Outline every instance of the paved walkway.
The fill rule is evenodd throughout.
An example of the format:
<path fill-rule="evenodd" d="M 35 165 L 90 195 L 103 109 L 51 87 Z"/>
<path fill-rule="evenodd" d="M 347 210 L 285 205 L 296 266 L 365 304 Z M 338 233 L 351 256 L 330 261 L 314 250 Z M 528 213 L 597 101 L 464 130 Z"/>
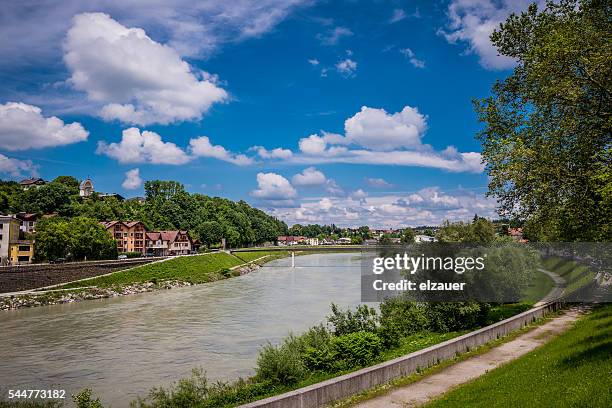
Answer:
<path fill-rule="evenodd" d="M 437 373 L 425 377 L 421 380 L 409 385 L 391 390 L 389 393 L 361 403 L 355 406 L 361 408 L 389 408 L 412 407 L 424 404 L 431 400 L 440 396 L 454 387 L 468 382 L 503 364 L 515 359 L 533 350 L 570 327 L 575 320 L 581 315 L 580 309 L 574 308 L 538 327 L 508 342 L 494 348 L 483 354 L 472 357 L 448 367 Z"/>
<path fill-rule="evenodd" d="M 548 294 L 533 306 L 536 307 L 545 304 L 553 300 L 558 299 L 562 295 L 566 285 L 566 281 L 561 277 L 557 274 L 540 268 L 537 270 L 549 276 L 554 282 L 554 286 Z"/>

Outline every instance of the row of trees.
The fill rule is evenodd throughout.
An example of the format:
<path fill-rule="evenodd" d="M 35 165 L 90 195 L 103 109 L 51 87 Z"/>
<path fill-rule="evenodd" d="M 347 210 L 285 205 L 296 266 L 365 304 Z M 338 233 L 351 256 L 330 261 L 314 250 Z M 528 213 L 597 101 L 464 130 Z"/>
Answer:
<path fill-rule="evenodd" d="M 101 197 L 95 193 L 90 197 L 85 199 L 79 196 L 79 181 L 69 176 L 61 176 L 42 186 L 24 191 L 17 182 L 0 181 L 0 211 L 6 213 L 24 212 L 57 215 L 37 225 L 37 251 L 39 259 L 51 259 L 69 254 L 76 259 L 97 259 L 107 256 L 104 243 L 98 240 L 100 231 L 107 232 L 97 223 L 104 220 L 141 221 L 151 230 L 188 230 L 192 236 L 207 246 L 218 245 L 224 237 L 230 247 L 248 246 L 274 240 L 277 236 L 287 234 L 288 229 L 286 224 L 249 205 L 243 201 L 236 202 L 222 198 L 188 193 L 182 184 L 172 181 L 149 181 L 145 183 L 145 199 L 120 201 L 113 197 Z M 100 245 L 81 252 L 77 241 L 92 240 L 92 245 Z M 92 236 L 80 235 L 76 232 L 90 228 Z M 66 248 L 62 252 L 59 247 Z"/>

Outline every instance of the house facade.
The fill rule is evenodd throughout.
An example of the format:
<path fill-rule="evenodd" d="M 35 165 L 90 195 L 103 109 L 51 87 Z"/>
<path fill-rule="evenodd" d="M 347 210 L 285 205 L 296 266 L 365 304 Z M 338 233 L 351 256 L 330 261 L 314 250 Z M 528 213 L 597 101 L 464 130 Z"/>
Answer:
<path fill-rule="evenodd" d="M 303 236 L 278 236 L 277 239 L 277 245 L 280 246 L 289 246 L 294 245 L 303 244 L 306 242 L 307 238 Z"/>
<path fill-rule="evenodd" d="M 161 256 L 184 255 L 192 253 L 195 249 L 194 242 L 187 231 L 174 230 L 172 231 L 152 231 L 146 233 L 146 253 L 150 256 Z"/>
<path fill-rule="evenodd" d="M 12 215 L 0 215 L 0 265 L 15 265 L 27 263 L 31 263 L 34 255 L 34 241 L 21 239 L 23 233 L 20 229 L 20 220 L 16 217 Z"/>
<path fill-rule="evenodd" d="M 35 233 L 35 229 L 39 216 L 36 214 L 22 212 L 17 214 L 16 213 L 16 218 L 20 221 L 20 230 L 25 233 Z"/>
<path fill-rule="evenodd" d="M 142 222 L 138 221 L 123 222 L 121 221 L 110 221 L 101 223 L 117 242 L 117 249 L 119 253 L 132 252 L 140 253 L 143 257 L 146 253 L 146 227 Z"/>
<path fill-rule="evenodd" d="M 10 243 L 9 254 L 9 260 L 12 265 L 28 264 L 32 262 L 34 255 L 34 245 L 33 241 L 27 240 L 18 240 L 15 242 Z"/>
<path fill-rule="evenodd" d="M 38 188 L 41 186 L 46 184 L 46 181 L 41 178 L 32 178 L 28 179 L 25 179 L 19 182 L 23 190 L 27 190 L 31 188 Z"/>

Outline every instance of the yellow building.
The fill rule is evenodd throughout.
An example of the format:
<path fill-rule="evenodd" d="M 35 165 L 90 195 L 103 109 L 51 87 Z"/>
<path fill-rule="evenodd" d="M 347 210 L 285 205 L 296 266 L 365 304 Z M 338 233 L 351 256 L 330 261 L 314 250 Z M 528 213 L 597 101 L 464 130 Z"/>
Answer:
<path fill-rule="evenodd" d="M 19 240 L 10 244 L 10 260 L 11 264 L 16 265 L 20 264 L 31 263 L 34 256 L 34 242 L 29 240 Z"/>

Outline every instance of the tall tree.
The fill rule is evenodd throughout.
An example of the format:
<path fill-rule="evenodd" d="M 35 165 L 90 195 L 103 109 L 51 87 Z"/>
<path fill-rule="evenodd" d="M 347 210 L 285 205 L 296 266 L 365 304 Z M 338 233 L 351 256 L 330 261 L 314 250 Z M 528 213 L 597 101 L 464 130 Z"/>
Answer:
<path fill-rule="evenodd" d="M 518 65 L 509 77 L 494 84 L 492 95 L 475 103 L 476 109 L 485 127 L 478 137 L 483 144 L 483 159 L 490 175 L 489 194 L 498 198 L 500 205 L 500 215 L 526 220 L 526 231 L 532 239 L 573 241 L 612 240 L 612 121 L 611 117 L 612 99 L 612 2 L 603 0 L 563 0 L 556 3 L 549 2 L 541 12 L 534 3 L 522 15 L 511 15 L 490 37 L 500 54 L 514 58 Z"/>

